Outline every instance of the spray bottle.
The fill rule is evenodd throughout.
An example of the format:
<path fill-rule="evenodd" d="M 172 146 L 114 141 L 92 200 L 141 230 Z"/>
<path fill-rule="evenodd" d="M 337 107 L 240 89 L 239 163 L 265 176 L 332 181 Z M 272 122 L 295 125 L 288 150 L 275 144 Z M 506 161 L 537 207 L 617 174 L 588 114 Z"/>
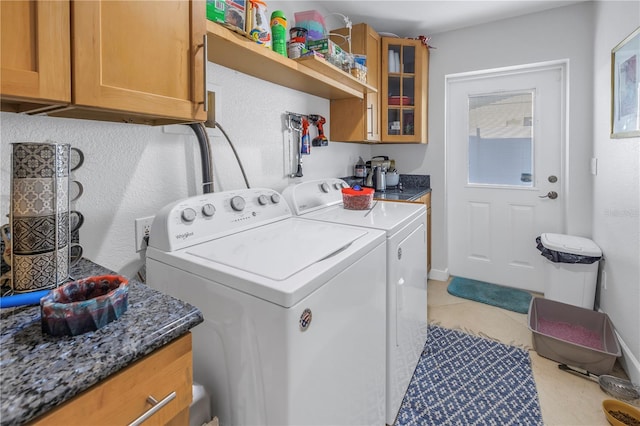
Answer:
<path fill-rule="evenodd" d="M 302 126 L 301 149 L 301 154 L 308 155 L 311 153 L 311 147 L 308 126 L 309 128 L 309 122 L 307 118 L 303 116 L 302 121 Z"/>

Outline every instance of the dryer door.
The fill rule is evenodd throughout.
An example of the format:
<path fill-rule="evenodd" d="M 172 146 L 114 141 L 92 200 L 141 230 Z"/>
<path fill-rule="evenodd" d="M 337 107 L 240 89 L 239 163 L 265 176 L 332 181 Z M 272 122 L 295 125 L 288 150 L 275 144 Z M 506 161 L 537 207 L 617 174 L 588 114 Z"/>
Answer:
<path fill-rule="evenodd" d="M 407 235 L 403 237 L 399 235 L 388 240 L 388 300 L 387 305 L 389 321 L 387 325 L 388 334 L 387 357 L 388 361 L 387 378 L 387 424 L 393 424 L 397 413 L 426 341 L 427 329 L 427 286 L 426 225 L 420 220 L 420 225 L 416 227 Z"/>

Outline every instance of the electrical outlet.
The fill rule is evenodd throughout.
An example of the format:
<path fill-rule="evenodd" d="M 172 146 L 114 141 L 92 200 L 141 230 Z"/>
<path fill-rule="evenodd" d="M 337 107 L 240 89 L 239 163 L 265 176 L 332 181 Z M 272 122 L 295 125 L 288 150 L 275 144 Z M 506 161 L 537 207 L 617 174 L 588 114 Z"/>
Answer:
<path fill-rule="evenodd" d="M 154 216 L 148 216 L 150 217 L 139 218 L 135 219 L 135 243 L 136 253 L 141 251 L 147 247 L 147 243 L 151 228 Z M 146 237 L 147 241 L 144 241 Z"/>

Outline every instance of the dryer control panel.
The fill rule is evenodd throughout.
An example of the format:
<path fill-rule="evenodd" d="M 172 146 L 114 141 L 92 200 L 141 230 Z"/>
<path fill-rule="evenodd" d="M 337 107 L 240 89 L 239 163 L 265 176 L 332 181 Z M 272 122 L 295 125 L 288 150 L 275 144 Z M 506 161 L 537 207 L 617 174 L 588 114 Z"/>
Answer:
<path fill-rule="evenodd" d="M 329 206 L 343 203 L 342 188 L 348 188 L 349 186 L 344 180 L 335 178 L 329 178 L 327 179 L 313 180 L 289 185 L 283 192 L 283 196 L 296 215 L 302 215 Z"/>
<path fill-rule="evenodd" d="M 259 188 L 257 189 L 247 189 L 204 194 L 177 201 L 166 206 L 157 213 L 152 224 L 149 242 L 149 246 L 163 251 L 169 252 L 266 224 L 291 217 L 292 213 L 288 205 L 278 192 L 270 189 Z"/>

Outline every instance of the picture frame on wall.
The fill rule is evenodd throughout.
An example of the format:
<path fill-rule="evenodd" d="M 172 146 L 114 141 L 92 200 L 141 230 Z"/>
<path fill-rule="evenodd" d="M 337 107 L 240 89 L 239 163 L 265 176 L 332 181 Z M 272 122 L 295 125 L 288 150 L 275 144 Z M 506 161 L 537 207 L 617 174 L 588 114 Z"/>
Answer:
<path fill-rule="evenodd" d="M 640 26 L 637 29 L 612 49 L 611 58 L 612 94 L 611 117 L 611 138 L 619 138 L 640 137 Z"/>

